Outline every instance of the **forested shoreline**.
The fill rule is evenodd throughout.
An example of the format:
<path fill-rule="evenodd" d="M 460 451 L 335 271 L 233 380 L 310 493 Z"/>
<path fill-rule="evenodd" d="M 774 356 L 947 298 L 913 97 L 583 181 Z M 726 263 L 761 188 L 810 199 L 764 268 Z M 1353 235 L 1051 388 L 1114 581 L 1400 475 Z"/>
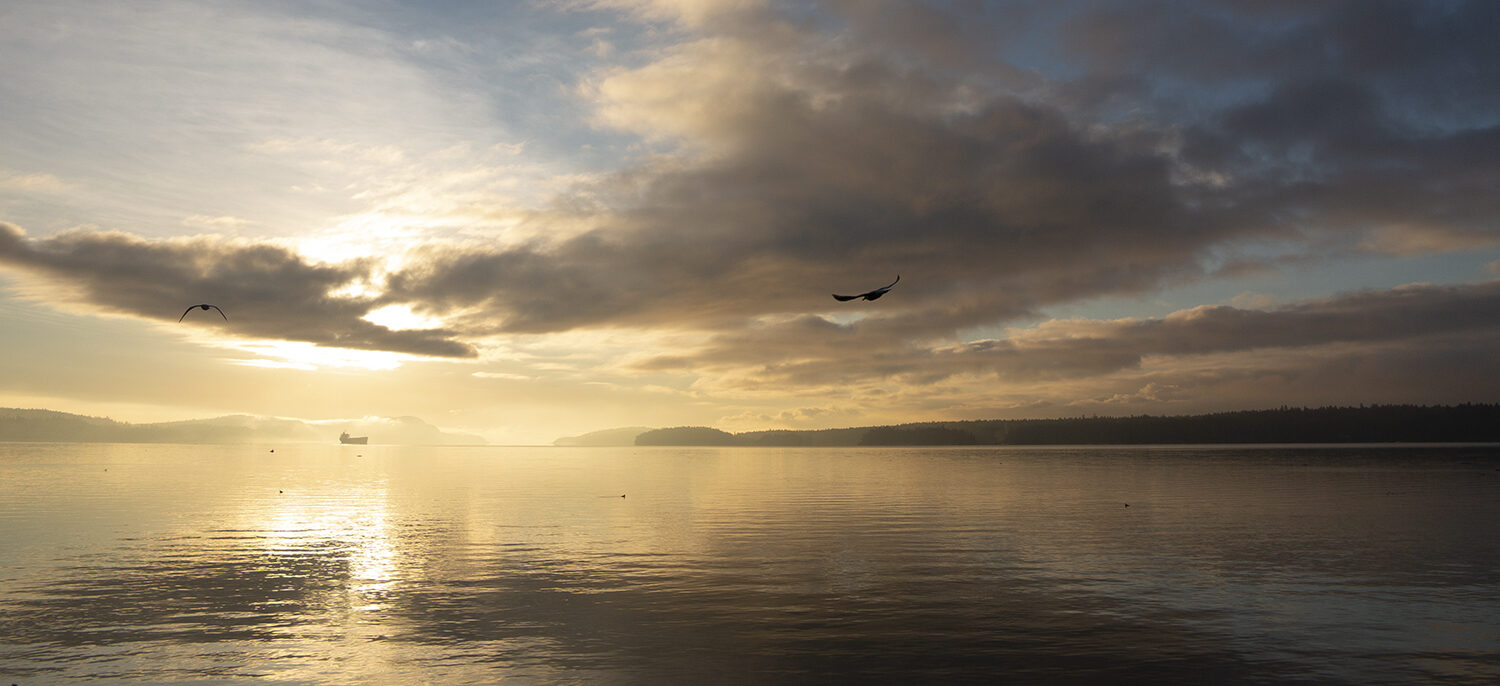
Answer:
<path fill-rule="evenodd" d="M 1111 444 L 1362 443 L 1413 442 L 1500 442 L 1500 404 L 1464 404 L 1451 406 L 1381 405 L 1350 407 L 1288 408 L 1174 416 L 1139 415 L 1135 416 L 929 422 L 838 429 L 757 431 L 735 434 L 706 427 L 677 427 L 645 431 L 635 437 L 635 445 L 762 446 L 1022 445 Z"/>

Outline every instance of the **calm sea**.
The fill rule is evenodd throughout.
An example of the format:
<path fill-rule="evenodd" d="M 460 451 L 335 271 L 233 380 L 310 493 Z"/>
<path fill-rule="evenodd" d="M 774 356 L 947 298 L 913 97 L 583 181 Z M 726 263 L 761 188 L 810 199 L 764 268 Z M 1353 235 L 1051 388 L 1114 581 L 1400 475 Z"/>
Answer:
<path fill-rule="evenodd" d="M 0 680 L 24 686 L 86 678 L 141 683 L 451 684 L 895 683 L 1500 684 L 1500 446 L 730 449 L 0 444 Z"/>

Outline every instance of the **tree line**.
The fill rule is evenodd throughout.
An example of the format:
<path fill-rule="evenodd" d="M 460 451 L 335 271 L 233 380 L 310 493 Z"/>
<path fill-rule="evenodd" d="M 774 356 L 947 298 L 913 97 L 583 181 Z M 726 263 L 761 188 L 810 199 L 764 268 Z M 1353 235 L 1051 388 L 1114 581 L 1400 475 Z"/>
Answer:
<path fill-rule="evenodd" d="M 1273 409 L 1173 416 L 1151 415 L 914 423 L 901 425 L 801 431 L 793 430 L 762 431 L 734 434 L 706 427 L 678 427 L 646 431 L 636 437 L 636 445 L 758 446 L 833 446 L 1147 444 L 1322 443 L 1449 442 L 1500 442 L 1500 404 L 1465 404 L 1448 406 L 1402 405 Z"/>

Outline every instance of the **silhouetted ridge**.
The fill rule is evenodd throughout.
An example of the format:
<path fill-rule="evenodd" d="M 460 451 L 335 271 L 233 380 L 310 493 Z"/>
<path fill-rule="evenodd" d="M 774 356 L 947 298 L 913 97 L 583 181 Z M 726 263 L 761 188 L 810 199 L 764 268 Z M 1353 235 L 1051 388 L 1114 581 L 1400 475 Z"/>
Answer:
<path fill-rule="evenodd" d="M 644 446 L 725 446 L 737 444 L 736 437 L 728 432 L 706 427 L 674 427 L 647 431 L 636 437 L 634 444 Z"/>
<path fill-rule="evenodd" d="M 1383 405 L 1353 407 L 1287 408 L 1179 416 L 1080 417 L 1076 418 L 931 422 L 886 426 L 803 431 L 783 430 L 733 434 L 706 427 L 679 427 L 645 432 L 636 438 L 636 445 L 767 446 L 958 445 L 1157 444 L 1310 443 L 1464 442 L 1500 442 L 1500 404 L 1464 404 L 1452 406 Z"/>
<path fill-rule="evenodd" d="M 635 445 L 635 439 L 642 433 L 652 430 L 648 427 L 623 427 L 596 431 L 576 436 L 564 437 L 556 439 L 553 444 L 559 446 L 567 447 L 588 446 L 626 446 Z"/>

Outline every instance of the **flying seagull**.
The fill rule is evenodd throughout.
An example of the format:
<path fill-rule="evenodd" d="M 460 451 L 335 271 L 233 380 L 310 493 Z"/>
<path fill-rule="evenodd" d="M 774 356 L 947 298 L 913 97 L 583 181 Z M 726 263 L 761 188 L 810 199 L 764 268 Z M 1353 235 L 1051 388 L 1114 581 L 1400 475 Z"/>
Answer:
<path fill-rule="evenodd" d="M 211 309 L 218 311 L 227 322 L 227 316 L 218 306 L 205 303 L 203 304 L 191 306 L 184 311 L 183 315 L 179 318 L 179 322 L 183 321 L 188 313 L 195 309 L 195 308 L 205 310 L 205 311 Z"/>
<path fill-rule="evenodd" d="M 845 295 L 833 294 L 832 297 L 839 301 L 847 301 L 862 298 L 868 301 L 872 301 L 881 297 L 889 291 L 899 280 L 899 274 L 894 281 L 890 285 L 856 295 Z"/>

